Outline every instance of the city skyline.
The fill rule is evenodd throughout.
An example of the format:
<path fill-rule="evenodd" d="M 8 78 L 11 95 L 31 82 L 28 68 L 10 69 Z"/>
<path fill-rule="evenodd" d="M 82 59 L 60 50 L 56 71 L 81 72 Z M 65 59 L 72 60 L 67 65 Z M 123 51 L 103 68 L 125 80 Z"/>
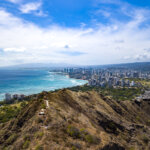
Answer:
<path fill-rule="evenodd" d="M 150 19 L 149 15 L 150 11 L 150 2 L 146 0 L 143 2 L 128 0 L 124 1 L 120 0 L 98 0 L 94 1 L 90 0 L 85 1 L 73 0 L 63 1 L 55 0 L 50 1 L 46 0 L 31 1 L 19 0 L 6 0 L 4 1 L 0 0 L 0 31 L 1 35 L 0 40 L 0 59 L 1 63 L 0 66 L 16 65 L 30 63 L 61 63 L 83 65 L 91 65 L 112 64 L 134 62 L 140 62 L 149 61 L 150 57 L 150 46 L 149 42 L 150 38 Z"/>

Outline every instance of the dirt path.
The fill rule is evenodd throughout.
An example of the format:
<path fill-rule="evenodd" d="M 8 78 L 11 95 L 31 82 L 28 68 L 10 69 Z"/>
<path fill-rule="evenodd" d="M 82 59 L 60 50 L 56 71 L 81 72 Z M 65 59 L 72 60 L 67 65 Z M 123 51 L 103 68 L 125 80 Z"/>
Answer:
<path fill-rule="evenodd" d="M 46 107 L 49 108 L 49 103 L 47 99 L 46 102 Z"/>

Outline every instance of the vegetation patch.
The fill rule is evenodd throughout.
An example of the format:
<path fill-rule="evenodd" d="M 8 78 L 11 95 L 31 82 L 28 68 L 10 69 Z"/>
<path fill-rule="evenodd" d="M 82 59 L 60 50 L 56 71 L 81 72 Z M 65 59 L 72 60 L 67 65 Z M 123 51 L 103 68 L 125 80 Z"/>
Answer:
<path fill-rule="evenodd" d="M 144 135 L 142 138 L 143 142 L 146 144 L 148 144 L 150 140 L 149 139 L 148 137 Z"/>
<path fill-rule="evenodd" d="M 44 133 L 42 132 L 37 132 L 35 135 L 35 137 L 41 139 L 43 137 Z"/>
<path fill-rule="evenodd" d="M 78 143 L 73 143 L 71 147 L 71 150 L 80 150 L 81 149 L 81 145 Z"/>
<path fill-rule="evenodd" d="M 15 133 L 14 133 L 7 139 L 6 143 L 9 145 L 13 143 L 17 138 L 17 134 Z"/>
<path fill-rule="evenodd" d="M 27 107 L 27 102 L 23 101 L 23 103 L 22 101 L 20 105 L 23 109 L 26 105 Z"/>
<path fill-rule="evenodd" d="M 0 123 L 4 123 L 14 118 L 18 115 L 22 108 L 23 108 L 29 103 L 25 101 L 21 102 L 20 102 L 12 104 L 3 104 L 0 108 Z"/>
<path fill-rule="evenodd" d="M 30 141 L 31 139 L 31 135 L 28 134 L 23 137 L 24 141 L 28 141 L 26 140 Z"/>
<path fill-rule="evenodd" d="M 23 145 L 23 149 L 27 149 L 29 147 L 30 143 L 30 141 L 28 140 L 26 140 Z"/>
<path fill-rule="evenodd" d="M 69 125 L 67 129 L 67 133 L 70 134 L 68 135 L 76 139 L 80 139 L 86 142 L 86 143 L 93 144 L 98 144 L 100 141 L 98 137 L 97 139 L 97 137 L 90 134 L 84 129 L 82 129 L 80 130 L 73 126 L 71 126 Z"/>
<path fill-rule="evenodd" d="M 36 150 L 44 150 L 43 146 L 41 145 L 37 145 L 35 149 Z"/>
<path fill-rule="evenodd" d="M 136 120 L 138 121 L 142 120 L 140 118 L 140 116 L 136 116 Z"/>
<path fill-rule="evenodd" d="M 143 88 L 138 87 L 140 88 L 135 87 L 137 88 L 111 88 L 105 87 L 107 88 L 103 88 L 96 86 L 90 86 L 84 85 L 86 86 L 78 86 L 70 88 L 69 88 L 70 90 L 78 92 L 79 91 L 85 92 L 93 90 L 97 91 L 99 93 L 103 94 L 105 96 L 109 96 L 116 100 L 131 100 L 138 96 L 142 94 L 144 94 L 144 92 Z"/>
<path fill-rule="evenodd" d="M 44 103 L 42 103 L 41 106 L 42 109 L 46 109 L 46 104 Z"/>
<path fill-rule="evenodd" d="M 69 135 L 70 136 L 76 139 L 80 138 L 81 136 L 80 131 L 75 127 L 69 125 L 67 128 L 67 132 Z"/>
<path fill-rule="evenodd" d="M 1 106 L 0 109 L 0 123 L 4 123 L 10 120 L 11 119 L 16 117 L 17 116 L 21 109 L 21 107 L 19 107 L 8 105 L 4 105 L 6 106 Z"/>

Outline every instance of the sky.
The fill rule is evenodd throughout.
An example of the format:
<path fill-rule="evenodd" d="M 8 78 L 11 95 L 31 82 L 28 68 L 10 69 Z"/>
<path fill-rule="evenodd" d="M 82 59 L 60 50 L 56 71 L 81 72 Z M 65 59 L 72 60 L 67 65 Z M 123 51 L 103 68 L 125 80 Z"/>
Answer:
<path fill-rule="evenodd" d="M 138 0 L 0 0 L 0 66 L 6 66 L 30 63 L 60 63 L 80 65 L 93 65 L 112 64 L 134 62 L 145 62 L 150 61 L 150 1 L 146 0 L 142 1 Z"/>

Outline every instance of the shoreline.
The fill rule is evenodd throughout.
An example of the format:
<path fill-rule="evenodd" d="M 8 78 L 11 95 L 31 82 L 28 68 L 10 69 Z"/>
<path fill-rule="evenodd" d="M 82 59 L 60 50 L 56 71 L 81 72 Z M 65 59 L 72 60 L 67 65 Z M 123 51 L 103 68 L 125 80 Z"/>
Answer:
<path fill-rule="evenodd" d="M 75 78 L 70 77 L 69 74 L 61 72 L 54 72 L 54 73 L 58 74 L 56 73 L 65 75 L 69 78 L 72 79 L 81 80 L 89 82 L 88 80 Z M 51 73 L 53 73 L 52 71 Z"/>
<path fill-rule="evenodd" d="M 79 81 L 83 80 L 81 81 L 86 81 L 87 83 L 85 83 L 81 85 L 82 84 L 71 86 L 65 87 L 53 89 L 54 90 L 41 90 L 41 91 L 36 93 L 36 92 L 32 94 L 16 93 L 18 92 L 14 93 L 12 93 L 6 92 L 12 95 L 17 95 L 15 94 L 20 95 L 24 95 L 25 98 L 32 96 L 37 95 L 44 91 L 47 92 L 52 92 L 56 90 L 60 90 L 65 88 L 69 88 L 77 86 L 83 86 L 87 84 L 88 82 L 87 80 L 72 78 L 68 76 L 70 75 L 60 72 L 55 72 L 49 71 L 47 72 L 54 73 L 59 75 L 63 75 L 70 79 L 81 80 Z M 0 99 L 0 103 L 1 102 L 7 101 L 4 99 Z M 13 97 L 12 100 L 14 100 Z M 5 92 L 4 94 L 6 94 Z"/>

